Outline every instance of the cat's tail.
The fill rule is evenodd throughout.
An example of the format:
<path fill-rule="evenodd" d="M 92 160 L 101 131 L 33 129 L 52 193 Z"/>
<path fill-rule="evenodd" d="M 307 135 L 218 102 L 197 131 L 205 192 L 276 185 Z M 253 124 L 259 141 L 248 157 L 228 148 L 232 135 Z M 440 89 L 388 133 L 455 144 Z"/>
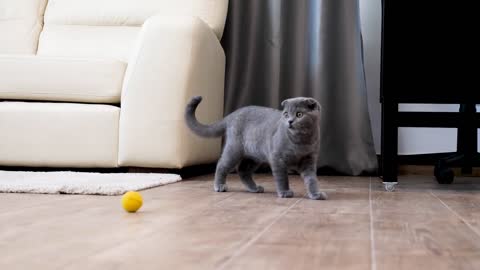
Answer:
<path fill-rule="evenodd" d="M 210 125 L 206 125 L 199 123 L 195 116 L 195 112 L 197 107 L 202 100 L 202 96 L 194 96 L 187 105 L 185 112 L 185 118 L 187 125 L 196 135 L 204 137 L 219 137 L 224 135 L 226 128 L 225 123 L 223 119 L 217 122 Z"/>

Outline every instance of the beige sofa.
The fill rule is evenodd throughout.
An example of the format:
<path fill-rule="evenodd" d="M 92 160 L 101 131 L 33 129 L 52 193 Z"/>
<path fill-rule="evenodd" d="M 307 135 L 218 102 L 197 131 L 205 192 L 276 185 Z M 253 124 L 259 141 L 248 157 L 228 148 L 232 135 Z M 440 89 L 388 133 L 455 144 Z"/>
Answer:
<path fill-rule="evenodd" d="M 110 168 L 122 166 L 176 168 L 215 161 L 220 153 L 220 139 L 200 139 L 189 132 L 183 121 L 183 108 L 192 95 L 203 95 L 205 103 L 200 106 L 197 116 L 206 123 L 222 118 L 225 57 L 219 41 L 223 31 L 228 5 L 228 0 L 0 0 L 0 166 L 69 167 L 97 167 Z"/>

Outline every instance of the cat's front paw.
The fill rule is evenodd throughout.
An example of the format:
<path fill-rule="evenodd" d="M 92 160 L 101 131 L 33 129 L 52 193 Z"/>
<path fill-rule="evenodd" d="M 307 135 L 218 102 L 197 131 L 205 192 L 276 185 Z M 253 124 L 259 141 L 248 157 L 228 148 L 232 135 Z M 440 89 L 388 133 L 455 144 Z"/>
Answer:
<path fill-rule="evenodd" d="M 326 193 L 324 192 L 316 192 L 318 193 L 308 194 L 308 195 L 310 199 L 315 200 L 326 200 L 328 197 Z"/>
<path fill-rule="evenodd" d="M 214 187 L 214 191 L 217 192 L 227 192 L 228 189 L 226 184 L 215 184 Z"/>
<path fill-rule="evenodd" d="M 256 193 L 264 193 L 264 187 L 259 185 L 257 185 L 257 189 Z"/>
<path fill-rule="evenodd" d="M 248 192 L 255 193 L 262 193 L 264 192 L 264 188 L 262 186 L 258 185 L 257 184 L 256 188 L 253 189 L 248 187 L 247 190 Z"/>
<path fill-rule="evenodd" d="M 292 198 L 294 195 L 293 191 L 289 190 L 285 191 L 281 191 L 277 192 L 278 196 L 278 197 L 283 198 Z"/>

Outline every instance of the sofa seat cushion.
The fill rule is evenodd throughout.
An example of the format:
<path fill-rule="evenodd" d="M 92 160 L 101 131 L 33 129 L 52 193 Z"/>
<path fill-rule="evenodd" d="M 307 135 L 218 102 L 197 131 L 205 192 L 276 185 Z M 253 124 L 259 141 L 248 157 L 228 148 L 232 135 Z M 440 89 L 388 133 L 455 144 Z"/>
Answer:
<path fill-rule="evenodd" d="M 111 103 L 115 104 L 120 102 L 121 91 L 126 67 L 127 63 L 112 59 L 91 59 L 56 57 L 28 56 L 16 56 L 0 55 L 0 99 L 17 100 L 56 101 L 74 102 L 95 103 Z"/>

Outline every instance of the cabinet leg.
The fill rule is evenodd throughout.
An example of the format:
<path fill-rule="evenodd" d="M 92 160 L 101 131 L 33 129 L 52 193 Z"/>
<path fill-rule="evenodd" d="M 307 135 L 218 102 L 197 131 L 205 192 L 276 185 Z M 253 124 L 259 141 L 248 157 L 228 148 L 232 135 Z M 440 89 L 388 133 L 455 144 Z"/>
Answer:
<path fill-rule="evenodd" d="M 382 104 L 382 132 L 381 159 L 382 159 L 381 166 L 381 173 L 385 187 L 386 191 L 393 191 L 395 188 L 395 186 L 398 182 L 397 178 L 398 166 L 397 154 L 398 152 L 398 129 L 397 125 L 398 103 L 391 103 L 384 101 Z"/>

